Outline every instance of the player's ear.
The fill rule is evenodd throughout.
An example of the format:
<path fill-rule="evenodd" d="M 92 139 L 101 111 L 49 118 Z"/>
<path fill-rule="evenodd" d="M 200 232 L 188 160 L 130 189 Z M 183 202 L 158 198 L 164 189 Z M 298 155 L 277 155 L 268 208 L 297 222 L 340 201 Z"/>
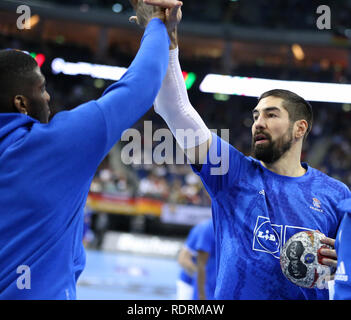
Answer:
<path fill-rule="evenodd" d="M 306 133 L 308 128 L 308 124 L 306 120 L 302 119 L 295 122 L 295 137 L 296 139 L 300 139 L 304 137 Z"/>
<path fill-rule="evenodd" d="M 13 101 L 15 109 L 20 113 L 24 114 L 28 114 L 28 110 L 29 104 L 28 100 L 25 96 L 21 95 L 16 95 Z"/>

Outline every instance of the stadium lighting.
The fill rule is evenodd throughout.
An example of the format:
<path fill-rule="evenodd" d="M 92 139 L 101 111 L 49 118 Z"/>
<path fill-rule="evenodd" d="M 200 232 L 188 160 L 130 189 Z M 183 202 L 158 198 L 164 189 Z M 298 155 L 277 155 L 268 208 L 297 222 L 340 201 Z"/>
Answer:
<path fill-rule="evenodd" d="M 230 96 L 226 94 L 216 93 L 214 93 L 214 96 L 213 96 L 215 100 L 220 101 L 228 101 L 230 98 Z"/>
<path fill-rule="evenodd" d="M 39 54 L 32 52 L 29 54 L 35 59 L 38 64 L 39 68 L 40 66 L 41 68 L 44 63 L 46 59 L 45 55 L 40 53 Z"/>
<path fill-rule="evenodd" d="M 88 63 L 84 62 L 79 62 L 75 63 L 71 62 L 67 62 L 61 58 L 55 58 L 52 62 L 51 67 L 54 74 L 62 73 L 66 75 L 73 75 L 71 76 L 80 75 L 87 75 L 93 77 L 91 78 L 110 80 L 116 81 L 120 79 L 127 70 L 127 68 L 95 64 Z"/>
<path fill-rule="evenodd" d="M 258 97 L 266 91 L 273 89 L 284 89 L 292 91 L 309 101 L 313 101 L 337 103 L 351 103 L 351 85 L 349 84 L 326 83 L 316 82 L 294 81 L 277 80 L 249 77 L 229 76 L 214 74 L 208 74 L 204 79 L 200 85 L 200 91 L 206 93 L 215 93 L 253 97 Z"/>
<path fill-rule="evenodd" d="M 190 90 L 196 80 L 197 77 L 195 73 L 191 72 L 182 71 L 185 82 L 187 90 Z"/>
<path fill-rule="evenodd" d="M 25 29 L 30 29 L 35 27 L 40 21 L 40 16 L 36 14 L 32 16 L 31 15 L 30 19 L 27 20 L 25 24 Z"/>
<path fill-rule="evenodd" d="M 118 13 L 122 12 L 123 8 L 122 4 L 118 3 L 115 3 L 112 7 L 112 11 L 116 13 Z"/>
<path fill-rule="evenodd" d="M 305 56 L 304 52 L 302 48 L 299 44 L 293 44 L 291 48 L 291 49 L 296 60 L 300 60 L 298 61 L 304 60 Z"/>
<path fill-rule="evenodd" d="M 61 58 L 55 58 L 52 62 L 51 67 L 53 74 L 62 74 L 74 76 L 81 75 L 85 75 L 90 76 L 95 79 L 101 79 L 117 81 L 120 79 L 127 70 L 127 68 L 121 67 L 104 65 L 94 64 L 83 62 L 68 62 Z M 185 72 L 184 70 L 183 75 L 187 89 L 190 90 L 194 83 L 197 77 L 195 73 L 191 72 Z"/>

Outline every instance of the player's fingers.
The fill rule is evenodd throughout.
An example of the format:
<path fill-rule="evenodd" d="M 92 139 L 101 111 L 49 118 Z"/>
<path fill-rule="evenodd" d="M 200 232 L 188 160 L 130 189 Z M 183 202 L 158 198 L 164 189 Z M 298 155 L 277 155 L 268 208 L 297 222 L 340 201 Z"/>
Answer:
<path fill-rule="evenodd" d="M 323 244 L 331 245 L 329 246 L 335 247 L 335 239 L 330 238 L 326 237 L 320 240 Z"/>
<path fill-rule="evenodd" d="M 177 6 L 181 6 L 183 5 L 182 1 L 172 0 L 143 0 L 143 1 L 145 4 L 159 6 L 165 8 L 172 8 Z"/>
<path fill-rule="evenodd" d="M 337 266 L 337 260 L 325 258 L 322 258 L 321 261 L 322 264 L 325 265 L 336 268 Z"/>
<path fill-rule="evenodd" d="M 322 256 L 332 258 L 337 259 L 337 255 L 336 251 L 332 249 L 323 248 L 322 247 L 319 251 Z"/>

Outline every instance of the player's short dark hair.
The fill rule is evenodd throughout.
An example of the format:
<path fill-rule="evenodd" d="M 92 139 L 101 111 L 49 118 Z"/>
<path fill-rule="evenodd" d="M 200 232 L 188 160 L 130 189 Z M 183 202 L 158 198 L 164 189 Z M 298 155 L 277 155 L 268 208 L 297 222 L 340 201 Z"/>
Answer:
<path fill-rule="evenodd" d="M 304 99 L 300 96 L 288 90 L 280 89 L 274 89 L 264 93 L 259 97 L 258 101 L 264 98 L 271 96 L 277 97 L 283 99 L 283 107 L 288 111 L 290 121 L 294 122 L 302 119 L 307 121 L 308 127 L 304 139 L 306 139 L 308 135 L 312 128 L 313 120 L 313 112 L 311 104 Z"/>
<path fill-rule="evenodd" d="M 18 94 L 26 95 L 28 88 L 33 81 L 34 69 L 38 67 L 37 62 L 30 55 L 18 50 L 8 49 L 4 50 L 0 50 L 0 113 L 13 112 L 17 112 L 13 106 L 13 98 Z"/>

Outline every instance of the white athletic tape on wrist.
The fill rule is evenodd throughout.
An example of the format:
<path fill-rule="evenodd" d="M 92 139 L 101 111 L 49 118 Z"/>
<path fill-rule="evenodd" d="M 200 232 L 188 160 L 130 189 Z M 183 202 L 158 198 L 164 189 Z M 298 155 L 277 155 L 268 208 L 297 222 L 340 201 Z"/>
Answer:
<path fill-rule="evenodd" d="M 210 137 L 211 133 L 195 109 L 194 109 L 189 100 L 186 87 L 178 57 L 179 53 L 178 47 L 175 49 L 170 51 L 169 64 L 168 69 L 161 88 L 157 96 L 154 104 L 155 112 L 159 114 L 165 121 L 181 148 L 186 149 L 195 147 L 207 141 Z"/>

